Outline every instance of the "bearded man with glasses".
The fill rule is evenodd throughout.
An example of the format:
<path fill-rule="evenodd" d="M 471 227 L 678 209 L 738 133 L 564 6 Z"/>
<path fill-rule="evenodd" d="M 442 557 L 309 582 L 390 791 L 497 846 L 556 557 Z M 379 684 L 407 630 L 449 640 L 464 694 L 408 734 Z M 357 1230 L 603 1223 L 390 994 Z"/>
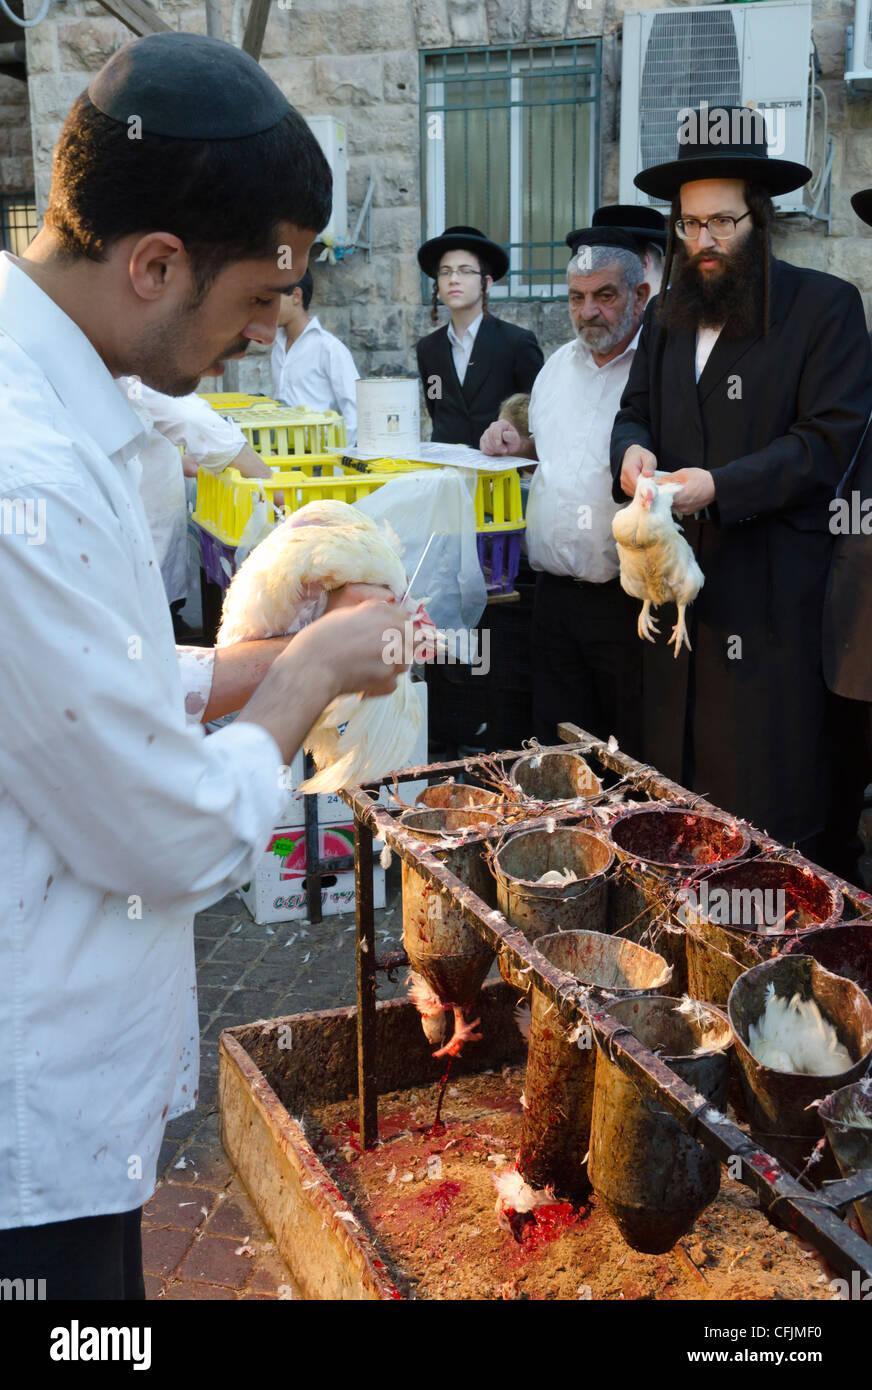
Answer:
<path fill-rule="evenodd" d="M 437 442 L 464 444 L 477 448 L 483 431 L 498 417 L 501 403 L 516 392 L 528 394 L 545 359 L 533 332 L 492 316 L 488 309 L 488 292 L 495 281 L 503 279 L 510 265 L 506 251 L 474 227 L 454 226 L 423 244 L 418 253 L 419 266 L 434 282 L 431 319 L 436 324 L 440 302 L 450 310 L 450 322 L 417 342 L 417 359 L 427 408 L 433 422 L 432 439 Z"/>
<path fill-rule="evenodd" d="M 771 251 L 772 197 L 800 187 L 812 176 L 806 167 L 768 155 L 765 121 L 757 110 L 712 108 L 693 113 L 679 134 L 678 158 L 639 173 L 634 182 L 644 193 L 672 204 L 662 292 L 646 313 L 638 347 L 611 437 L 615 500 L 633 496 L 640 472 L 682 485 L 673 502 L 706 581 L 690 612 L 690 650 L 676 658 L 664 642 L 644 646 L 644 759 L 672 778 L 814 858 L 833 857 L 825 839 L 833 746 L 822 667 L 821 617 L 832 544 L 830 503 L 856 448 L 872 403 L 872 359 L 860 294 L 846 281 L 773 258 Z"/>

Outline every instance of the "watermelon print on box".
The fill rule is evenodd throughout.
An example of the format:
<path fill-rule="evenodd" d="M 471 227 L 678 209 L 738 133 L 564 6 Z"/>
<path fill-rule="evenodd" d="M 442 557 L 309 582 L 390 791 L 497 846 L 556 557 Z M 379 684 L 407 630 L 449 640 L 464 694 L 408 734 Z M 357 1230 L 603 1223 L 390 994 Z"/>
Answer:
<path fill-rule="evenodd" d="M 305 826 L 275 829 L 264 854 L 258 864 L 253 880 L 241 889 L 243 900 L 257 923 L 288 921 L 307 916 L 306 879 Z M 325 916 L 354 910 L 354 870 L 344 870 L 321 879 L 322 910 Z M 324 861 L 354 853 L 354 825 L 320 827 L 319 852 Z M 385 906 L 385 872 L 376 864 L 374 876 L 374 904 L 377 908 Z"/>

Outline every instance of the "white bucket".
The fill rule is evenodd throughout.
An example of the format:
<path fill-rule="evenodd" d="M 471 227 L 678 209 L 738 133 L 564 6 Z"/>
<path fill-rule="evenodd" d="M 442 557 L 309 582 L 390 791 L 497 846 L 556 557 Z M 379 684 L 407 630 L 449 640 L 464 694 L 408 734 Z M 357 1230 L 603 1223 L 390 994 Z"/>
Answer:
<path fill-rule="evenodd" d="M 395 458 L 403 458 L 408 450 L 420 445 L 419 379 L 381 378 L 358 379 L 356 384 L 357 404 L 357 447 L 360 451 Z"/>

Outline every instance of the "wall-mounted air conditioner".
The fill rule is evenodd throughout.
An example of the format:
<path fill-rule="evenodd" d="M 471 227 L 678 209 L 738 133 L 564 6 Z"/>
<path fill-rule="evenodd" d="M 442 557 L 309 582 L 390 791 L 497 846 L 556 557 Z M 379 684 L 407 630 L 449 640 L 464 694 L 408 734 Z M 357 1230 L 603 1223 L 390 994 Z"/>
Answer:
<path fill-rule="evenodd" d="M 856 0 L 853 29 L 848 29 L 846 48 L 846 66 L 845 81 L 862 91 L 872 91 L 872 7 L 869 0 Z"/>
<path fill-rule="evenodd" d="M 633 177 L 644 168 L 676 158 L 680 111 L 707 103 L 709 107 L 754 104 L 766 117 L 770 155 L 806 163 L 811 43 L 811 6 L 807 0 L 763 0 L 749 4 L 714 4 L 702 7 L 644 11 L 624 16 L 623 35 L 619 202 L 639 204 L 657 204 L 634 186 Z M 802 189 L 773 200 L 779 212 L 808 211 Z M 858 8 L 871 0 L 858 0 Z"/>
<path fill-rule="evenodd" d="M 307 117 L 307 123 L 318 141 L 330 166 L 333 177 L 333 204 L 331 220 L 320 235 L 338 239 L 348 239 L 347 182 L 348 163 L 345 125 L 334 117 L 326 115 Z"/>

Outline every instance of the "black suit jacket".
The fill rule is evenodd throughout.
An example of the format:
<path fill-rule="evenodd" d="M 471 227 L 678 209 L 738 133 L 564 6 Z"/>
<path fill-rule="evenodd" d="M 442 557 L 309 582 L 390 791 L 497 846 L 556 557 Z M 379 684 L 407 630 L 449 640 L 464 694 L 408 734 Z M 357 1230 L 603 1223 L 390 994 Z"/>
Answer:
<path fill-rule="evenodd" d="M 688 614 L 692 650 L 675 659 L 664 638 L 644 647 L 644 759 L 787 844 L 818 832 L 826 809 L 827 764 L 823 728 L 826 693 L 823 677 L 821 627 L 827 575 L 833 544 L 830 503 L 853 455 L 872 404 L 872 358 L 861 299 L 855 287 L 833 276 L 772 260 L 770 331 L 735 339 L 719 336 L 697 385 L 694 373 L 695 338 L 691 332 L 668 335 L 652 309 L 647 314 L 610 442 L 615 500 L 626 501 L 619 482 L 623 453 L 633 443 L 652 449 L 662 470 L 697 467 L 712 471 L 716 492 L 716 520 L 682 522 L 706 580 Z"/>
<path fill-rule="evenodd" d="M 446 325 L 418 341 L 416 350 L 418 365 L 428 410 L 433 422 L 432 441 L 462 444 L 477 448 L 484 430 L 498 417 L 500 404 L 510 395 L 520 392 L 528 393 L 545 360 L 534 333 L 487 314 L 479 326 L 463 384 L 458 381 Z"/>
<path fill-rule="evenodd" d="M 840 514 L 834 514 L 834 524 L 838 529 L 830 568 L 824 614 L 823 645 L 824 675 L 829 688 L 843 697 L 872 703 L 872 427 L 870 423 L 857 455 L 854 466 L 840 489 L 843 502 Z"/>

